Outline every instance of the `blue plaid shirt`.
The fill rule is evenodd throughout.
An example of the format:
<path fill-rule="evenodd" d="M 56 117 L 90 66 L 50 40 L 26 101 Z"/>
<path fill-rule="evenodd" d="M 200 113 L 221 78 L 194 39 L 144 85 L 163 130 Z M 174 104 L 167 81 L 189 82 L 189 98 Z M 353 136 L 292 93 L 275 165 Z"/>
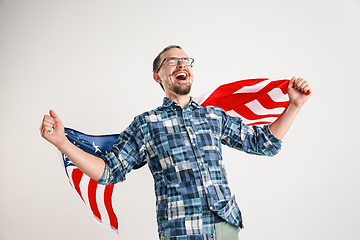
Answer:
<path fill-rule="evenodd" d="M 131 124 L 119 137 L 112 150 L 102 157 L 106 164 L 104 174 L 98 183 L 105 184 L 112 184 L 125 180 L 126 174 L 130 172 L 135 165 L 140 165 L 147 162 L 154 178 L 157 210 L 158 232 L 173 240 L 206 239 L 214 239 L 214 218 L 215 214 L 233 225 L 243 228 L 241 213 L 234 197 L 231 193 L 229 188 L 221 152 L 221 144 L 253 154 L 273 156 L 281 149 L 281 141 L 275 138 L 271 133 L 268 126 L 261 127 L 253 126 L 249 127 L 242 123 L 241 119 L 228 116 L 222 109 L 214 106 L 202 107 L 192 99 L 187 106 L 183 109 L 176 103 L 164 97 L 163 105 L 154 110 L 146 112 L 136 117 Z"/>

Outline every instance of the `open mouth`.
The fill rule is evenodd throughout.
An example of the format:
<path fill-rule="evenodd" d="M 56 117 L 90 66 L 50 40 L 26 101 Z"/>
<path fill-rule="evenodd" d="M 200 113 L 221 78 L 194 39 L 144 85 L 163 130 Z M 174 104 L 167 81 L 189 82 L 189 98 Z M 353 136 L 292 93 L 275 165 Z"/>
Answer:
<path fill-rule="evenodd" d="M 178 72 L 177 74 L 176 72 L 174 76 L 176 80 L 183 81 L 187 79 L 188 75 L 186 72 Z"/>

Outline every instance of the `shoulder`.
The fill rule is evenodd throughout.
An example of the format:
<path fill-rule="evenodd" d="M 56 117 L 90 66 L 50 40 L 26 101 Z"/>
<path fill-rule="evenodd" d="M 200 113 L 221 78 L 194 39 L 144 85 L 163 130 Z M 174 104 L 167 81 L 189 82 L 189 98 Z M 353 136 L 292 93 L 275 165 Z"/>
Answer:
<path fill-rule="evenodd" d="M 222 116 L 226 115 L 226 113 L 222 108 L 215 106 L 200 106 L 199 110 L 207 114 L 214 114 L 218 116 L 219 116 L 223 117 Z"/>
<path fill-rule="evenodd" d="M 138 115 L 134 118 L 134 122 L 136 122 L 141 125 L 147 122 L 155 122 L 160 120 L 163 112 L 163 108 L 162 107 L 158 107 L 158 108 L 147 111 L 144 112 Z"/>

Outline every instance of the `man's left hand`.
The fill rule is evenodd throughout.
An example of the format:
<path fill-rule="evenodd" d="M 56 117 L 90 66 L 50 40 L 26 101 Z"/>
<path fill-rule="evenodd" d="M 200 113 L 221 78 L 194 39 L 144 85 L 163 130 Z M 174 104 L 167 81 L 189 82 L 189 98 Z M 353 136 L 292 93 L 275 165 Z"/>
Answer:
<path fill-rule="evenodd" d="M 289 103 L 292 104 L 297 107 L 302 107 L 302 106 L 309 98 L 312 94 L 312 90 L 311 87 L 307 81 L 302 78 L 299 78 L 293 77 L 290 81 L 287 88 L 289 97 Z"/>

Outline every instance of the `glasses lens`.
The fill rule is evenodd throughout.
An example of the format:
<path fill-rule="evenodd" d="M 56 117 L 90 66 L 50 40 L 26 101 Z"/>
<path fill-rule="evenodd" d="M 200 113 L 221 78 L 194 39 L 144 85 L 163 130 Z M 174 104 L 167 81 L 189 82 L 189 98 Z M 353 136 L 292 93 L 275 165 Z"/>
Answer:
<path fill-rule="evenodd" d="M 194 62 L 194 59 L 192 58 L 187 58 L 183 60 L 184 64 L 185 64 L 192 67 Z"/>
<path fill-rule="evenodd" d="M 194 61 L 192 58 L 167 58 L 166 60 L 166 64 L 169 66 L 173 66 L 177 65 L 179 60 L 181 60 L 184 64 L 188 66 L 192 66 L 192 65 Z"/>
<path fill-rule="evenodd" d="M 182 62 L 186 65 L 189 66 L 191 61 L 190 60 L 189 58 L 182 58 Z"/>
<path fill-rule="evenodd" d="M 177 65 L 178 61 L 178 59 L 176 58 L 168 58 L 166 61 L 166 63 L 168 66 L 172 66 Z"/>

